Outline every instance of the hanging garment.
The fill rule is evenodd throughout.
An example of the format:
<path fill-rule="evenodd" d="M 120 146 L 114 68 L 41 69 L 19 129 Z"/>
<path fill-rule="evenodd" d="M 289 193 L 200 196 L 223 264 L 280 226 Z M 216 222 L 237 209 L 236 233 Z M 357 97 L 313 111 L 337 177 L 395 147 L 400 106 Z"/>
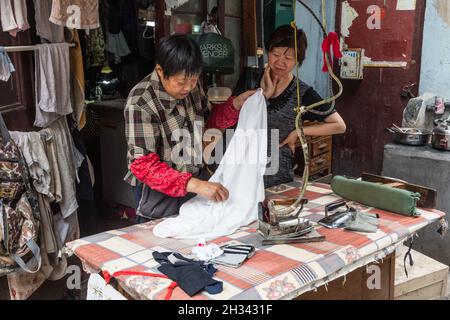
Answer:
<path fill-rule="evenodd" d="M 69 130 L 66 117 L 61 117 L 47 128 L 41 131 L 42 134 L 47 134 L 46 146 L 46 150 L 52 173 L 55 178 L 55 185 L 53 185 L 56 203 L 58 203 L 60 208 L 60 213 L 53 216 L 53 229 L 55 233 L 58 246 L 58 251 L 62 249 L 66 243 L 80 238 L 80 232 L 77 212 L 78 204 L 76 197 L 76 181 L 78 181 L 78 170 L 84 160 L 84 158 L 76 148 Z M 59 280 L 65 276 L 68 263 L 66 256 L 63 254 L 54 261 L 54 269 L 49 279 L 53 281 Z"/>
<path fill-rule="evenodd" d="M 36 86 L 36 117 L 34 125 L 38 127 L 44 128 L 50 125 L 61 116 L 69 114 L 73 112 L 70 94 L 70 67 L 69 48 L 67 43 L 59 44 L 43 44 L 39 45 L 35 55 L 35 62 L 36 66 L 35 70 Z"/>
<path fill-rule="evenodd" d="M 11 61 L 7 53 L 3 47 L 0 47 L 0 80 L 3 81 L 7 81 L 11 78 L 11 73 L 16 71 L 14 66 Z"/>
<path fill-rule="evenodd" d="M 118 34 L 112 34 L 108 32 L 106 34 L 106 50 L 114 55 L 114 63 L 117 64 L 121 63 L 121 58 L 126 56 L 130 54 L 131 52 L 129 48 L 125 38 L 121 30 Z"/>
<path fill-rule="evenodd" d="M 0 0 L 0 15 L 2 24 L 2 28 L 4 32 L 9 32 L 11 36 L 16 36 L 18 32 L 27 30 L 31 27 L 28 22 L 27 13 L 27 7 L 26 0 L 13 0 L 14 10 L 12 5 L 11 0 Z"/>
<path fill-rule="evenodd" d="M 31 180 L 34 188 L 37 192 L 48 196 L 50 192 L 50 181 L 51 177 L 50 170 L 50 166 L 45 151 L 44 145 L 38 132 L 10 132 L 12 138 L 20 148 L 26 164 L 29 170 Z"/>
<path fill-rule="evenodd" d="M 83 59 L 79 36 L 78 31 L 74 29 L 69 31 L 71 35 L 67 42 L 72 42 L 76 44 L 76 46 L 70 48 L 70 60 L 71 82 L 71 101 L 72 101 L 75 119 L 79 130 L 80 130 L 85 126 L 86 122 L 85 99 L 85 79 L 84 72 Z"/>
<path fill-rule="evenodd" d="M 58 248 L 53 229 L 53 219 L 50 207 L 50 199 L 54 199 L 50 189 L 52 176 L 50 171 L 50 167 L 45 148 L 45 143 L 42 138 L 40 133 L 36 132 L 10 132 L 12 138 L 20 148 L 29 171 L 32 184 L 37 193 L 39 205 L 41 229 L 44 230 L 41 240 L 46 242 L 46 248 L 48 253 L 56 253 Z"/>
<path fill-rule="evenodd" d="M 51 14 L 49 19 L 52 23 L 72 29 L 95 29 L 100 27 L 99 8 L 98 0 L 53 0 Z"/>
<path fill-rule="evenodd" d="M 258 203 L 263 201 L 265 197 L 263 178 L 267 161 L 267 117 L 266 103 L 261 89 L 248 99 L 241 110 L 239 122 L 233 137 L 217 170 L 209 181 L 219 183 L 228 189 L 230 197 L 226 202 L 214 203 L 203 197 L 199 196 L 186 203 L 181 207 L 179 217 L 168 219 L 155 226 L 154 233 L 157 237 L 166 238 L 171 237 L 179 239 L 197 239 L 202 238 L 209 240 L 234 233 L 239 228 L 250 224 L 257 219 Z"/>
<path fill-rule="evenodd" d="M 86 60 L 87 68 L 96 67 L 100 67 L 104 66 L 106 58 L 105 57 L 105 41 L 103 32 L 101 27 L 90 32 L 85 36 L 86 40 Z"/>
<path fill-rule="evenodd" d="M 77 171 L 84 159 L 84 158 L 75 147 L 68 126 L 67 121 L 65 117 L 61 117 L 48 128 L 43 130 L 53 136 L 55 144 L 56 153 L 55 153 L 57 165 L 59 172 L 61 184 L 61 198 L 59 204 L 63 218 L 66 218 L 76 212 L 78 205 L 76 198 L 76 181 L 78 181 Z M 54 163 L 55 159 L 49 159 L 49 162 Z"/>
<path fill-rule="evenodd" d="M 64 42 L 64 27 L 55 24 L 49 21 L 49 18 L 51 14 L 52 4 L 52 0 L 34 0 L 35 13 L 36 29 L 36 34 L 41 37 L 41 40 L 45 40 L 42 42 L 59 43 Z"/>
<path fill-rule="evenodd" d="M 11 137 L 20 148 L 23 155 L 30 174 L 31 181 L 37 193 L 40 223 L 39 234 L 39 238 L 40 250 L 42 261 L 41 269 L 35 274 L 30 274 L 20 271 L 8 275 L 8 282 L 10 290 L 10 296 L 12 300 L 24 300 L 29 298 L 56 270 L 61 270 L 60 262 L 58 258 L 58 253 L 61 248 L 61 244 L 59 243 L 54 229 L 53 214 L 50 205 L 50 198 L 53 198 L 50 188 L 51 184 L 51 178 L 50 165 L 47 157 L 46 148 L 48 138 L 47 135 L 35 132 L 11 132 Z M 63 270 L 65 272 L 65 266 Z"/>
<path fill-rule="evenodd" d="M 60 170 L 59 170 L 57 157 L 56 144 L 55 140 L 51 133 L 47 131 L 41 131 L 41 136 L 43 140 L 46 154 L 49 164 L 51 177 L 50 182 L 50 186 L 49 201 L 59 203 L 62 198 L 62 191 Z"/>

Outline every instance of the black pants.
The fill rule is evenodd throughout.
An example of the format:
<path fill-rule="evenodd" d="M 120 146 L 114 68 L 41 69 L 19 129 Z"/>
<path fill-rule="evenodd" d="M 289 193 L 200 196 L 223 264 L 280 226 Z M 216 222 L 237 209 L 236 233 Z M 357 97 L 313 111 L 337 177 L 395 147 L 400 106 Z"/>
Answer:
<path fill-rule="evenodd" d="M 175 216 L 179 214 L 179 211 L 182 205 L 196 196 L 197 194 L 189 193 L 184 197 L 175 198 L 154 190 L 146 185 L 139 185 L 134 188 L 137 215 L 136 220 L 137 223 L 145 223 L 154 220 Z M 204 181 L 209 181 L 210 175 L 206 169 L 201 169 L 199 173 L 196 177 L 197 178 Z"/>

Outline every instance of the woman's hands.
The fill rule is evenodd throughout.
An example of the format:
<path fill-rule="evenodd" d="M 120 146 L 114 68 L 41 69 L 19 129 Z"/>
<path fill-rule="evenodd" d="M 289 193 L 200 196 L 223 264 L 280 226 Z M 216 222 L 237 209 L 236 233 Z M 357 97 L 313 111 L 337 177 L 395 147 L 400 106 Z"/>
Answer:
<path fill-rule="evenodd" d="M 299 139 L 297 132 L 297 131 L 294 130 L 294 131 L 290 133 L 286 139 L 281 143 L 279 147 L 280 149 L 285 146 L 287 145 L 291 151 L 293 155 L 295 154 L 296 144 Z"/>
<path fill-rule="evenodd" d="M 233 106 L 237 111 L 241 110 L 244 104 L 248 98 L 256 92 L 256 90 L 252 90 L 245 92 L 238 96 L 234 98 L 233 102 Z"/>
<path fill-rule="evenodd" d="M 191 193 L 195 193 L 203 196 L 214 202 L 222 202 L 228 200 L 229 196 L 229 192 L 222 184 L 204 181 L 196 178 L 191 178 L 187 185 L 187 192 Z"/>
<path fill-rule="evenodd" d="M 271 72 L 270 66 L 267 66 L 266 68 L 260 85 L 264 92 L 266 99 L 269 99 L 273 97 L 275 93 L 280 80 L 276 75 L 272 75 Z"/>

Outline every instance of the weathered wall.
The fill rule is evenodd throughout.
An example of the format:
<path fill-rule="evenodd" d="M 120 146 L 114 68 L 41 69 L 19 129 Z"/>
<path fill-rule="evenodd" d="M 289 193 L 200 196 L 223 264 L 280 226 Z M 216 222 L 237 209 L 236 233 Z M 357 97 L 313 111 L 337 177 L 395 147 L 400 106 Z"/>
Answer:
<path fill-rule="evenodd" d="M 328 88 L 327 74 L 322 72 L 323 57 L 321 49 L 321 46 L 323 39 L 322 33 L 318 24 L 307 10 L 298 2 L 296 10 L 296 22 L 299 28 L 302 28 L 306 33 L 308 40 L 308 48 L 305 62 L 304 63 L 300 70 L 300 78 L 314 88 L 321 96 L 325 97 L 329 95 Z M 327 19 L 327 32 L 331 31 L 335 31 L 336 0 L 328 0 L 326 5 Z M 321 20 L 322 14 L 321 5 L 321 1 L 313 0 L 303 0 L 318 16 Z"/>
<path fill-rule="evenodd" d="M 428 0 L 427 3 L 424 29 L 421 72 L 420 87 L 420 93 L 430 92 L 443 97 L 450 99 L 450 41 L 447 40 L 450 39 L 450 1 L 446 0 Z"/>
<path fill-rule="evenodd" d="M 377 0 L 351 0 L 340 2 L 336 13 L 340 20 L 342 4 L 347 3 L 358 15 L 348 28 L 349 34 L 345 41 L 350 48 L 366 48 L 366 55 L 374 61 L 387 61 L 406 62 L 406 68 L 382 68 L 378 67 L 364 68 L 364 80 L 344 80 L 344 95 L 336 102 L 337 109 L 347 123 L 347 131 L 345 135 L 334 137 L 333 172 L 337 174 L 344 174 L 359 177 L 363 171 L 380 175 L 382 167 L 384 145 L 392 140 L 392 136 L 383 130 L 394 123 L 401 124 L 403 112 L 408 100 L 403 100 L 400 95 L 402 88 L 406 85 L 419 82 L 424 9 L 426 0 L 417 0 L 413 10 L 398 10 L 397 1 L 389 1 Z M 369 29 L 367 23 L 371 15 L 367 13 L 369 8 L 374 5 L 381 9 L 381 29 Z"/>
<path fill-rule="evenodd" d="M 390 144 L 385 147 L 383 170 L 383 175 L 396 178 L 407 181 L 414 184 L 426 186 L 437 191 L 437 209 L 444 211 L 447 215 L 448 220 L 450 217 L 450 186 L 448 182 L 450 179 L 450 153 L 443 152 L 435 150 L 430 147 L 417 147 L 403 146 L 395 144 Z M 441 240 L 440 235 L 436 232 L 438 228 L 438 224 L 433 224 L 419 232 L 419 238 L 416 239 L 414 248 L 432 258 L 450 266 L 450 240 L 449 236 Z"/>

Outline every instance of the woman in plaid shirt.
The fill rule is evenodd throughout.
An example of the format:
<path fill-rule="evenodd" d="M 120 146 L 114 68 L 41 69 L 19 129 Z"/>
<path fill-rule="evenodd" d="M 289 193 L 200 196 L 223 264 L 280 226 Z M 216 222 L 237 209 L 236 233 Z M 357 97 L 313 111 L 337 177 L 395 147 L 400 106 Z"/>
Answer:
<path fill-rule="evenodd" d="M 202 195 L 215 202 L 227 201 L 229 194 L 228 190 L 220 184 L 208 182 L 209 176 L 204 168 L 201 159 L 195 158 L 195 152 L 192 147 L 196 138 L 204 136 L 202 132 L 196 132 L 198 124 L 207 122 L 209 128 L 225 129 L 235 125 L 239 117 L 239 112 L 247 98 L 256 91 L 248 91 L 236 97 L 231 97 L 227 102 L 212 109 L 199 84 L 199 79 L 203 66 L 202 54 L 197 43 L 187 36 L 175 35 L 161 40 L 157 48 L 155 70 L 132 90 L 128 98 L 125 111 L 126 129 L 126 136 L 128 144 L 128 153 L 129 171 L 125 180 L 135 187 L 135 193 L 138 204 L 138 222 L 144 222 L 148 219 L 157 219 L 178 214 L 181 205 L 196 195 Z M 177 143 L 180 132 L 183 139 L 188 137 L 181 154 Z M 191 155 L 186 161 L 186 153 Z"/>

